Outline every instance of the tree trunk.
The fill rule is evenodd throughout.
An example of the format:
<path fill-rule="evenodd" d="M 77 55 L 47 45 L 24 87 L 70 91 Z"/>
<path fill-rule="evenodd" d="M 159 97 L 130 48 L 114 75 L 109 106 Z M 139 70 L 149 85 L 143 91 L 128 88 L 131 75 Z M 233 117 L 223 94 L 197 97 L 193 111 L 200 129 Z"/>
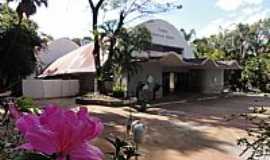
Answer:
<path fill-rule="evenodd" d="M 123 10 L 120 14 L 118 24 L 115 31 L 114 31 L 113 35 L 110 39 L 109 42 L 110 40 L 109 53 L 108 58 L 105 64 L 106 65 L 106 69 L 110 71 L 111 71 L 112 67 L 112 61 L 114 54 L 114 48 L 116 44 L 117 40 L 117 36 L 118 36 L 124 24 L 125 16 Z"/>
<path fill-rule="evenodd" d="M 94 84 L 98 86 L 95 86 L 95 92 L 100 92 L 102 89 L 104 85 L 103 84 L 103 80 L 102 82 L 101 75 L 102 71 L 100 59 L 100 43 L 98 31 L 98 17 L 99 11 L 102 5 L 105 0 L 99 0 L 95 6 L 93 0 L 88 0 L 92 11 L 92 29 L 94 36 L 94 48 L 93 53 L 92 53 L 94 57 L 96 70 L 96 74 L 95 79 L 96 77 L 95 83 L 96 81 L 98 82 Z"/>
<path fill-rule="evenodd" d="M 93 92 L 98 92 L 98 93 L 100 92 L 102 87 L 100 86 L 102 86 L 101 77 L 100 79 L 101 74 L 101 70 L 100 55 L 100 51 L 99 38 L 97 24 L 98 26 L 98 9 L 96 8 L 94 9 L 93 10 L 93 18 L 92 16 L 93 28 L 92 28 L 94 35 L 94 46 L 93 55 L 95 60 L 96 74 L 95 78 L 96 78 L 97 83 L 94 84 L 98 86 L 95 87 L 96 90 Z"/>

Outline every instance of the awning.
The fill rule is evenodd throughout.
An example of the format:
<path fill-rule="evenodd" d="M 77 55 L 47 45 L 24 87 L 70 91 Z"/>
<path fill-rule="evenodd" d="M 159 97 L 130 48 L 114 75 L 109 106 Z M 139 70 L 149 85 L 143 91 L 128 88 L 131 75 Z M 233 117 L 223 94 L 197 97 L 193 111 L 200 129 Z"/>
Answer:
<path fill-rule="evenodd" d="M 227 70 L 232 69 L 234 70 L 241 69 L 241 67 L 238 62 L 234 60 L 226 61 L 216 61 L 209 59 L 201 59 L 197 58 L 183 59 L 181 55 L 178 54 L 173 52 L 168 52 L 170 53 L 163 53 L 166 55 L 158 58 L 149 58 L 149 61 L 154 61 L 158 62 L 162 65 L 166 66 L 167 67 L 182 67 L 188 69 L 220 69 Z"/>
<path fill-rule="evenodd" d="M 184 61 L 181 55 L 178 54 L 174 52 L 171 52 L 167 53 L 167 55 L 162 57 L 159 61 L 162 65 L 168 66 L 179 67 L 190 66 L 193 64 L 188 64 L 190 63 Z"/>

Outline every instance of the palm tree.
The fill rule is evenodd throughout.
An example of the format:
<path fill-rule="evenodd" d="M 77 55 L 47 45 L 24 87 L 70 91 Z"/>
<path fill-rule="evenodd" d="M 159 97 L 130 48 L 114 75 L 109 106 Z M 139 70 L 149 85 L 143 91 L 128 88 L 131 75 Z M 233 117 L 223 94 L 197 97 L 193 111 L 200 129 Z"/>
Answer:
<path fill-rule="evenodd" d="M 189 42 L 193 39 L 192 38 L 196 36 L 196 31 L 193 29 L 192 28 L 188 34 L 185 29 L 181 28 L 183 29 L 180 29 L 180 30 L 183 34 L 184 37 L 187 42 Z"/>
<path fill-rule="evenodd" d="M 19 17 L 19 24 L 20 24 L 24 14 L 25 14 L 27 18 L 28 17 L 36 13 L 37 9 L 37 7 L 41 7 L 39 6 L 43 5 L 47 7 L 48 5 L 48 0 L 20 0 L 17 7 L 16 6 L 16 11 Z M 11 2 L 15 0 L 7 0 L 7 2 Z"/>

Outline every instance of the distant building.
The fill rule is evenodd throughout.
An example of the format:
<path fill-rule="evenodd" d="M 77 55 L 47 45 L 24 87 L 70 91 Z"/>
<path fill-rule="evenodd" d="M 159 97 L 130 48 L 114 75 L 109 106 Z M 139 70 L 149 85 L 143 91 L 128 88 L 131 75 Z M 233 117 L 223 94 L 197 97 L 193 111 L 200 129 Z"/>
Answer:
<path fill-rule="evenodd" d="M 43 49 L 42 48 L 40 52 L 39 50 L 38 57 L 39 63 L 42 65 L 43 69 L 45 68 L 53 62 L 59 58 L 72 51 L 80 47 L 74 42 L 71 40 L 67 38 L 61 38 L 50 42 L 49 42 L 47 46 Z"/>
<path fill-rule="evenodd" d="M 152 43 L 147 50 L 141 53 L 136 53 L 135 56 L 144 60 L 140 62 L 143 69 L 137 74 L 132 77 L 126 82 L 129 95 L 135 96 L 137 85 L 142 81 L 146 81 L 150 76 L 152 81 L 162 86 L 161 87 L 156 96 L 160 97 L 172 94 L 191 92 L 209 93 L 209 94 L 222 92 L 224 85 L 224 71 L 229 70 L 240 69 L 239 64 L 235 61 L 214 61 L 207 59 L 195 59 L 191 46 L 186 42 L 181 32 L 172 25 L 165 21 L 161 20 L 150 20 L 139 25 L 147 27 L 152 37 Z M 43 73 L 40 77 L 72 77 L 76 79 L 80 79 L 80 90 L 93 90 L 95 70 L 94 59 L 92 54 L 88 54 L 93 51 L 93 44 L 90 43 L 66 54 L 52 63 Z M 106 60 L 106 56 L 102 60 L 103 64 Z"/>

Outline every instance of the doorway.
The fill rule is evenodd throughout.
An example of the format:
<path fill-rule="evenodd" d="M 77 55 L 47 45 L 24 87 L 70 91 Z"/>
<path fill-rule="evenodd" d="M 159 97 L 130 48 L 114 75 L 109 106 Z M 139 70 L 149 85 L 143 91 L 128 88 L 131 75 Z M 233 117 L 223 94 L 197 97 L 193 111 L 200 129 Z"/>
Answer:
<path fill-rule="evenodd" d="M 189 79 L 190 75 L 189 72 L 183 72 L 179 73 L 176 73 L 175 76 L 175 93 L 179 93 L 188 92 L 189 90 L 189 83 L 190 77 Z"/>
<path fill-rule="evenodd" d="M 166 96 L 170 94 L 170 72 L 163 72 L 162 75 L 162 82 L 163 96 Z"/>

